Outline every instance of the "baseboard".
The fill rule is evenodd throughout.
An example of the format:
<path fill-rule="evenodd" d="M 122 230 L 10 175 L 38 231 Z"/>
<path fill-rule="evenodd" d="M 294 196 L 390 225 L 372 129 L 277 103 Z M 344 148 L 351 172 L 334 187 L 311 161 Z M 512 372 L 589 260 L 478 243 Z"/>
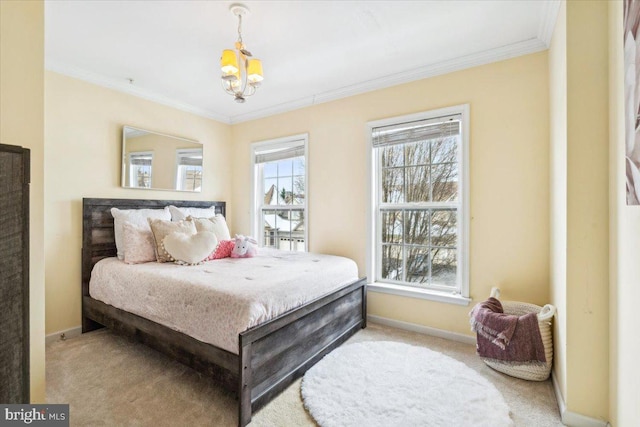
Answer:
<path fill-rule="evenodd" d="M 558 405 L 561 416 L 561 420 L 564 425 L 572 427 L 607 427 L 611 425 L 608 422 L 600 420 L 567 410 L 563 395 L 562 394 L 554 370 L 551 374 L 554 392 Z"/>
<path fill-rule="evenodd" d="M 400 329 L 460 342 L 475 345 L 476 341 L 475 337 L 439 329 L 416 324 L 392 319 L 374 315 L 367 315 L 367 320 L 375 323 Z M 572 427 L 610 427 L 608 422 L 589 417 L 584 415 L 567 410 L 565 402 L 561 392 L 554 372 L 552 370 L 552 381 L 555 395 L 561 416 L 561 420 L 564 425 Z"/>
<path fill-rule="evenodd" d="M 49 344 L 59 340 L 63 340 L 81 335 L 82 331 L 82 326 L 76 326 L 78 327 L 71 328 L 53 333 L 46 336 L 45 340 L 45 344 Z"/>
<path fill-rule="evenodd" d="M 475 337 L 439 329 L 416 324 L 383 317 L 374 315 L 367 315 L 367 320 L 375 323 L 400 329 L 437 337 L 459 342 L 475 345 L 476 341 Z"/>

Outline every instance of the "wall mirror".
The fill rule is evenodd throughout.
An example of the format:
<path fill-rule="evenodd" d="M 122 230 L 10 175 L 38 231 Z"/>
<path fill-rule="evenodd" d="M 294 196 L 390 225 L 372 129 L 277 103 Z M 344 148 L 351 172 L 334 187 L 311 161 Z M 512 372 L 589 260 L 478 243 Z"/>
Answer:
<path fill-rule="evenodd" d="M 200 192 L 202 184 L 202 173 L 203 145 L 195 141 L 132 127 L 124 125 L 123 129 L 122 158 L 122 186 L 126 188 L 133 188 L 180 191 Z"/>

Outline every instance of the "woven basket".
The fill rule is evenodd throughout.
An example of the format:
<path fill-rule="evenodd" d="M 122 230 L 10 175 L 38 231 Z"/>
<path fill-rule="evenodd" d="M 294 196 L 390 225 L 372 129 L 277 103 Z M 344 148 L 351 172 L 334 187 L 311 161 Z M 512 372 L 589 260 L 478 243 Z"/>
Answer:
<path fill-rule="evenodd" d="M 503 308 L 505 314 L 509 314 L 521 316 L 530 313 L 537 313 L 539 327 L 541 336 L 545 351 L 546 363 L 541 365 L 539 364 L 523 364 L 505 363 L 491 359 L 482 358 L 485 363 L 492 368 L 498 371 L 517 378 L 535 381 L 545 381 L 549 376 L 551 372 L 553 357 L 552 319 L 556 311 L 556 307 L 550 304 L 541 307 L 534 304 L 514 301 L 501 301 Z M 495 298 L 499 298 L 500 292 L 498 288 L 492 288 L 491 296 Z"/>

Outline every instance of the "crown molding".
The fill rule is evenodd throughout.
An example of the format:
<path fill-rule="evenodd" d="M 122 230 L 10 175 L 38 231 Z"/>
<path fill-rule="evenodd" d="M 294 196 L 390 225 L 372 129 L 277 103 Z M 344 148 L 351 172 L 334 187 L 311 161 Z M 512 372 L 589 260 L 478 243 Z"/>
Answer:
<path fill-rule="evenodd" d="M 464 56 L 400 73 L 371 80 L 332 91 L 325 92 L 272 107 L 244 114 L 232 116 L 229 122 L 233 124 L 253 120 L 289 111 L 360 94 L 367 92 L 453 72 L 541 51 L 547 49 L 547 45 L 536 37 L 531 39 L 478 53 Z"/>
<path fill-rule="evenodd" d="M 559 9 L 560 1 L 554 0 L 546 0 L 538 31 L 538 37 L 478 53 L 468 55 L 379 78 L 283 103 L 266 108 L 238 115 L 226 116 L 191 105 L 130 84 L 119 79 L 116 79 L 51 60 L 45 60 L 45 69 L 122 92 L 193 114 L 228 124 L 235 124 L 267 117 L 343 98 L 436 76 L 546 50 L 549 46 Z"/>
<path fill-rule="evenodd" d="M 239 123 L 263 118 L 311 106 L 317 103 L 315 100 L 316 95 L 313 95 L 287 102 L 268 107 L 251 112 L 232 116 L 228 119 L 230 124 L 235 124 Z"/>
<path fill-rule="evenodd" d="M 174 99 L 165 96 L 139 87 L 124 81 L 89 71 L 53 60 L 45 59 L 45 69 L 74 78 L 141 98 L 186 112 L 199 116 L 230 124 L 230 118 Z"/>
<path fill-rule="evenodd" d="M 543 3 L 541 17 L 538 28 L 538 39 L 545 43 L 546 48 L 550 47 L 551 41 L 556 24 L 559 11 L 561 4 L 561 0 L 545 0 Z"/>

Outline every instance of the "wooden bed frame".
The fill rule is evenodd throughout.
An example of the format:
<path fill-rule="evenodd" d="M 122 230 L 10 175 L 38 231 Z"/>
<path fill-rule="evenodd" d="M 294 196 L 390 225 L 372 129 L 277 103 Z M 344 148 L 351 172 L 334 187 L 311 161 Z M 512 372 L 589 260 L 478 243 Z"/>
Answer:
<path fill-rule="evenodd" d="M 181 362 L 210 376 L 226 388 L 236 394 L 239 400 L 239 425 L 244 426 L 250 422 L 252 414 L 276 396 L 324 356 L 366 325 L 366 279 L 362 278 L 331 293 L 239 334 L 239 353 L 235 354 L 203 342 L 154 322 L 91 298 L 89 294 L 89 282 L 93 265 L 103 258 L 116 256 L 113 221 L 110 211 L 112 207 L 123 209 L 161 208 L 168 205 L 180 207 L 216 207 L 216 212 L 226 215 L 226 202 L 84 198 L 83 203 L 82 292 L 82 332 L 88 332 L 105 326 L 119 333 L 124 334 L 160 351 Z"/>

